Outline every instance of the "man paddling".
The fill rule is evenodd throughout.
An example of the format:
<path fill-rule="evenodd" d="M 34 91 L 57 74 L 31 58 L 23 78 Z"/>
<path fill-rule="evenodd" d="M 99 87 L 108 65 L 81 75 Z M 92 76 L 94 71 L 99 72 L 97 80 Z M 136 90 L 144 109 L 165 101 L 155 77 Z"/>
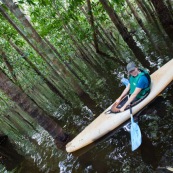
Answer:
<path fill-rule="evenodd" d="M 117 112 L 117 104 L 119 104 L 122 99 L 128 94 L 130 95 L 128 100 L 124 103 L 123 103 L 122 107 L 119 108 L 120 111 L 123 112 L 129 104 L 130 104 L 138 100 L 139 99 L 143 98 L 148 92 L 149 94 L 150 89 L 150 85 L 151 81 L 150 77 L 147 71 L 140 69 L 137 68 L 134 62 L 129 62 L 126 67 L 127 71 L 128 72 L 130 77 L 129 78 L 129 83 L 124 90 L 120 96 L 116 101 L 112 107 L 111 110 L 113 112 Z"/>

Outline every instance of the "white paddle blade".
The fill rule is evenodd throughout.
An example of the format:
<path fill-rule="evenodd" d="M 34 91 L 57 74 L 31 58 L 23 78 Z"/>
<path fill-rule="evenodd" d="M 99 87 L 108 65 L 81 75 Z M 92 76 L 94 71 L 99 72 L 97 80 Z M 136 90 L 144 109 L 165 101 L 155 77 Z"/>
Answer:
<path fill-rule="evenodd" d="M 131 124 L 131 131 L 130 129 L 131 137 L 131 141 L 132 151 L 136 150 L 141 144 L 142 142 L 142 137 L 140 129 L 137 123 L 133 122 Z"/>

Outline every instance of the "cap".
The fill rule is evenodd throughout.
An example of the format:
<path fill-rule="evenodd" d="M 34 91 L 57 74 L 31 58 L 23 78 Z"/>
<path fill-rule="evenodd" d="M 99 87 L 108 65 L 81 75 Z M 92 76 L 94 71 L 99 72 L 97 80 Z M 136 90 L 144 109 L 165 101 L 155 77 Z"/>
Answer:
<path fill-rule="evenodd" d="M 128 73 L 136 68 L 136 66 L 134 62 L 131 62 L 127 64 L 126 68 L 128 72 Z"/>

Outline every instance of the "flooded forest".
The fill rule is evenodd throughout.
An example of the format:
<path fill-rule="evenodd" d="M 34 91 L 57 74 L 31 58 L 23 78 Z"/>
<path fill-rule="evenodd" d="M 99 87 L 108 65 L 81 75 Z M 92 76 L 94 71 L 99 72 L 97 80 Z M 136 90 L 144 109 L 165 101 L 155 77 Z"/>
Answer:
<path fill-rule="evenodd" d="M 173 172 L 173 88 L 171 84 L 153 101 L 138 114 L 138 121 L 142 134 L 142 145 L 135 151 L 131 152 L 130 133 L 122 126 L 80 151 L 72 153 L 66 153 L 65 145 L 71 140 L 117 99 L 125 87 L 121 83 L 121 77 L 129 78 L 125 68 L 128 62 L 133 61 L 140 67 L 147 69 L 151 74 L 173 58 L 173 0 L 167 0 L 0 0 L 0 128 L 0 173 L 128 173 L 165 173 Z"/>

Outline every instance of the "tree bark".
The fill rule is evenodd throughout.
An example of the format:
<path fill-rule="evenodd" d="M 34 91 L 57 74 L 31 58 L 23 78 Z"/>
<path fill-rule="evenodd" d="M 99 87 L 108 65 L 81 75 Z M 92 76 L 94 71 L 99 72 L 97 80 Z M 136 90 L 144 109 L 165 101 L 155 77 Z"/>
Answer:
<path fill-rule="evenodd" d="M 167 7 L 164 3 L 163 0 L 151 0 L 151 1 L 155 8 L 160 21 L 165 31 L 171 40 L 173 41 L 173 20 L 170 13 L 169 14 L 169 9 Z"/>
<path fill-rule="evenodd" d="M 21 23 L 25 28 L 27 34 L 27 38 L 29 37 L 32 42 L 35 43 L 35 46 L 38 50 L 46 55 L 46 57 L 48 57 L 50 62 L 49 63 L 55 68 L 53 69 L 57 71 L 57 73 L 65 78 L 69 78 L 71 79 L 71 83 L 70 84 L 73 88 L 75 92 L 79 95 L 83 94 L 84 91 L 82 89 L 75 80 L 71 74 L 64 66 L 58 59 L 55 55 L 53 51 L 49 47 L 43 40 L 30 23 L 24 15 L 20 10 L 16 4 L 11 0 L 5 1 L 7 0 L 2 0 L 2 1 L 16 17 Z"/>
<path fill-rule="evenodd" d="M 25 93 L 8 78 L 0 68 L 0 81 L 1 79 L 0 85 L 0 89 L 3 90 L 6 95 L 7 95 L 15 102 L 21 107 L 21 109 L 28 113 L 31 117 L 35 119 L 38 124 L 42 127 L 53 137 L 58 148 L 60 148 L 64 147 L 65 144 L 67 139 L 67 135 L 60 126 L 56 123 L 49 117 L 39 108 L 35 105 Z"/>
<path fill-rule="evenodd" d="M 86 0 L 87 2 L 88 9 L 88 13 L 90 17 L 90 19 L 89 19 L 93 34 L 93 39 L 96 51 L 98 54 L 100 52 L 98 43 L 97 34 L 96 30 L 97 30 L 94 23 L 94 19 L 92 11 L 91 6 L 90 0 Z"/>
<path fill-rule="evenodd" d="M 34 64 L 30 61 L 28 56 L 22 52 L 22 50 L 15 44 L 10 40 L 9 41 L 10 43 L 13 48 L 19 53 L 32 68 L 44 81 L 50 89 L 53 92 L 63 99 L 67 104 L 71 104 L 61 93 L 52 83 L 49 79 L 46 78 Z"/>
<path fill-rule="evenodd" d="M 0 53 L 1 51 L 2 58 L 6 65 L 8 70 L 10 73 L 14 82 L 17 83 L 18 83 L 17 77 L 16 76 L 14 72 L 14 70 L 12 66 L 8 60 L 6 55 L 4 51 L 0 48 Z"/>
<path fill-rule="evenodd" d="M 102 40 L 105 45 L 112 53 L 117 54 L 116 46 L 108 35 L 97 21 L 96 24 L 99 27 L 97 28 L 95 27 L 93 13 L 92 15 L 90 0 L 86 0 L 90 2 L 88 2 L 88 7 L 90 16 L 90 20 L 87 14 L 83 8 L 81 8 L 82 13 L 83 12 L 90 24 L 93 29 L 93 38 L 96 51 L 99 54 L 105 56 L 114 61 L 117 61 L 119 64 L 124 65 L 124 63 L 120 58 L 116 58 L 111 56 L 107 54 L 106 54 L 99 49 L 97 34 L 98 34 L 98 35 Z M 102 34 L 99 30 L 98 28 L 100 28 L 104 34 L 105 35 L 103 36 Z M 111 43 L 110 45 L 108 42 L 108 41 Z M 106 39 L 105 38 L 105 37 L 103 37 L 106 36 Z M 91 10 L 91 15 L 90 13 Z"/>
<path fill-rule="evenodd" d="M 143 12 L 143 14 L 145 14 L 147 21 L 148 21 L 156 27 L 156 28 L 160 33 L 161 34 L 164 36 L 163 30 L 158 22 L 158 21 L 155 15 L 155 12 L 151 10 L 150 6 L 144 1 L 138 0 L 136 0 L 139 7 Z"/>
<path fill-rule="evenodd" d="M 151 43 L 151 44 L 155 49 L 156 51 L 160 53 L 159 50 L 155 44 L 155 43 L 152 38 L 149 32 L 146 28 L 142 20 L 139 16 L 135 10 L 133 6 L 129 0 L 126 0 L 126 4 L 127 3 L 135 18 L 140 27 L 141 27 L 146 34 L 146 35 Z"/>
<path fill-rule="evenodd" d="M 100 2 L 103 6 L 106 11 L 114 24 L 118 30 L 121 35 L 123 39 L 127 44 L 134 54 L 135 56 L 143 66 L 148 68 L 151 72 L 152 70 L 150 66 L 150 63 L 144 58 L 146 58 L 144 54 L 141 50 L 136 44 L 135 40 L 133 38 L 127 30 L 127 29 L 122 22 L 114 10 L 109 6 L 107 1 L 105 0 L 99 0 Z"/>

